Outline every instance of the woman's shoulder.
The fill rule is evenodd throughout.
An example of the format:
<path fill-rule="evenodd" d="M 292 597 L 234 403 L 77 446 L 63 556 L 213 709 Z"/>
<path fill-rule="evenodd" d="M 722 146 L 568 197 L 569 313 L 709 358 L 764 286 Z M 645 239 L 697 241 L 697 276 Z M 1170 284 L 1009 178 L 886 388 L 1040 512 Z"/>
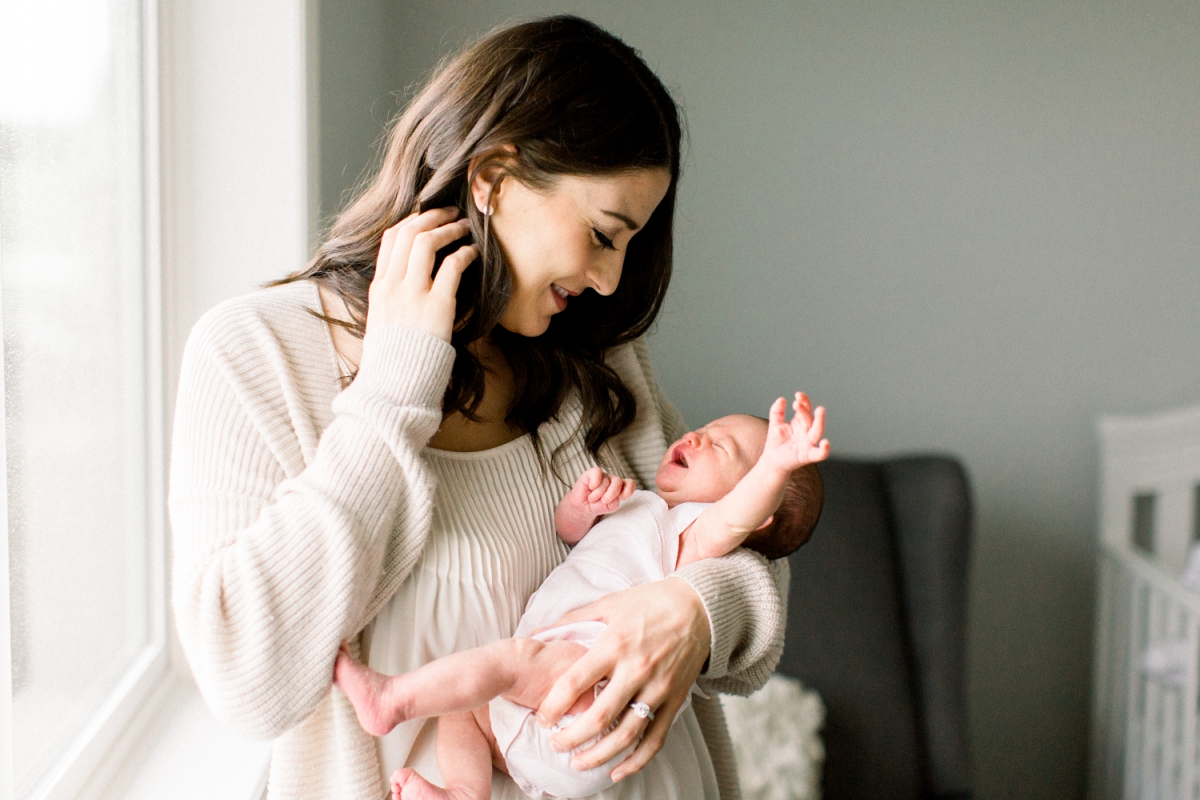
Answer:
<path fill-rule="evenodd" d="M 325 324 L 315 315 L 320 313 L 320 299 L 316 285 L 309 281 L 299 281 L 262 289 L 218 303 L 199 319 L 187 339 L 187 350 L 213 354 L 239 354 L 243 357 L 258 353 L 263 356 L 263 350 L 275 350 L 285 343 L 291 348 L 304 344 L 326 350 L 330 347 Z"/>
<path fill-rule="evenodd" d="M 224 340 L 251 339 L 258 333 L 273 331 L 281 336 L 294 335 L 311 335 L 314 330 L 320 332 L 322 323 L 314 314 L 322 312 L 316 285 L 308 281 L 297 282 L 267 287 L 247 294 L 225 300 L 206 312 L 195 324 L 190 335 L 189 340 L 211 341 L 214 345 Z"/>
<path fill-rule="evenodd" d="M 184 363 L 219 365 L 220 372 L 235 382 L 256 381 L 268 375 L 275 375 L 292 383 L 310 378 L 326 382 L 335 369 L 335 357 L 327 325 L 317 316 L 321 311 L 319 295 L 315 285 L 308 280 L 266 288 L 224 301 L 204 314 L 191 330 L 185 350 Z"/>
<path fill-rule="evenodd" d="M 611 348 L 606 352 L 605 361 L 637 395 L 641 389 L 647 391 L 655 384 L 650 361 L 648 346 L 644 336 Z"/>

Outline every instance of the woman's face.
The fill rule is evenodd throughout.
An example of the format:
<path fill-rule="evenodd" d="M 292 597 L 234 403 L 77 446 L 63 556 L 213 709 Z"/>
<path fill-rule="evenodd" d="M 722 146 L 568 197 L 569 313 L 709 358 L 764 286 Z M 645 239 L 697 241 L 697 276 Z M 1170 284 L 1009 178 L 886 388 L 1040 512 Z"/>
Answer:
<path fill-rule="evenodd" d="M 625 254 L 633 236 L 644 227 L 670 187 L 670 174 L 664 169 L 643 169 L 601 177 L 561 176 L 546 190 L 535 190 L 510 177 L 501 181 L 492 198 L 492 229 L 509 262 L 513 281 L 513 294 L 498 323 L 508 331 L 532 338 L 546 332 L 552 316 L 569 308 L 570 298 L 590 289 L 606 296 L 614 292 L 620 280 Z M 476 202 L 480 203 L 481 192 L 475 192 Z"/>

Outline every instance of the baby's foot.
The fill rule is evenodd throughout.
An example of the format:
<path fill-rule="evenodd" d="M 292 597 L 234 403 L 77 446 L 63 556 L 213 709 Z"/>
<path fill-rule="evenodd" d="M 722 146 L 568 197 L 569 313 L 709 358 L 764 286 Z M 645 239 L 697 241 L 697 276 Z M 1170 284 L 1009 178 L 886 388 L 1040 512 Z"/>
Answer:
<path fill-rule="evenodd" d="M 360 724 L 364 730 L 374 736 L 384 736 L 405 719 L 402 707 L 392 700 L 392 693 L 389 689 L 393 678 L 382 674 L 353 659 L 344 649 L 339 653 L 335 666 L 335 683 L 354 706 Z"/>
<path fill-rule="evenodd" d="M 441 788 L 430 783 L 413 770 L 404 768 L 397 770 L 391 778 L 392 800 L 487 800 L 487 794 L 481 798 L 474 798 L 466 789 Z"/>

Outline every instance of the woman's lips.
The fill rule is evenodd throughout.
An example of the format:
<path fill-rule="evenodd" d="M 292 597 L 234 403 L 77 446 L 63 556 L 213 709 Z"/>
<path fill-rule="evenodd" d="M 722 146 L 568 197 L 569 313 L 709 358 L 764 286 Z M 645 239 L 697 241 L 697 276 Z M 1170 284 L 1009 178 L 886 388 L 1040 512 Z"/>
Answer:
<path fill-rule="evenodd" d="M 569 298 L 572 294 L 556 284 L 551 284 L 551 292 L 557 309 L 561 312 L 567 308 Z"/>

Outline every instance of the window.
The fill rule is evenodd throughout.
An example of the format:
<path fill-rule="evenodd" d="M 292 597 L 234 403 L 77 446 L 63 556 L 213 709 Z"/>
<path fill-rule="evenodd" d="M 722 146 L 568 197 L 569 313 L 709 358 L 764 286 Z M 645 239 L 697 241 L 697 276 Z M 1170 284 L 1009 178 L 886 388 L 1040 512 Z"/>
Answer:
<path fill-rule="evenodd" d="M 157 253 L 157 183 L 154 87 L 153 7 L 136 0 L 29 0 L 0 6 L 0 311 L 2 315 L 7 568 L 3 578 L 9 613 L 0 617 L 2 700 L 0 704 L 0 775 L 13 777 L 0 798 L 71 797 L 166 668 L 163 546 L 161 385 Z"/>

